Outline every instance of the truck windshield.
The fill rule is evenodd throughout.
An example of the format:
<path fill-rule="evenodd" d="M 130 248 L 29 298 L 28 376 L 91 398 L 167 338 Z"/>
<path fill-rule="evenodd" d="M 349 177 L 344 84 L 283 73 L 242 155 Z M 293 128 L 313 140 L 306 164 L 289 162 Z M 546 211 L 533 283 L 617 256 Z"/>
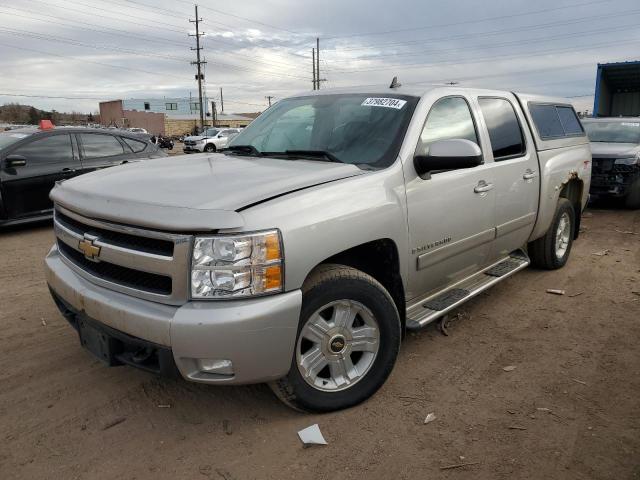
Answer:
<path fill-rule="evenodd" d="M 640 119 L 636 121 L 585 122 L 583 123 L 584 127 L 591 142 L 624 143 L 629 143 L 640 144 Z"/>
<path fill-rule="evenodd" d="M 412 114 L 418 101 L 418 97 L 399 95 L 361 94 L 330 94 L 284 99 L 268 109 L 233 139 L 229 147 L 231 154 L 257 156 L 284 156 L 291 160 L 300 159 L 364 165 L 375 168 L 384 168 L 392 164 L 396 158 Z"/>

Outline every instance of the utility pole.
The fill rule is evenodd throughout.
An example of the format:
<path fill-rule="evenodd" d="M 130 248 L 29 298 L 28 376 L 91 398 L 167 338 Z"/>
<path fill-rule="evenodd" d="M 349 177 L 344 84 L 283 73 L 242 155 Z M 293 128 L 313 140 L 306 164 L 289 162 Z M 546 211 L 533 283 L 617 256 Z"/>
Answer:
<path fill-rule="evenodd" d="M 212 101 L 211 104 L 212 114 L 211 112 L 212 118 L 212 127 L 216 127 L 217 119 L 217 114 L 215 101 Z"/>
<path fill-rule="evenodd" d="M 319 39 L 317 36 L 316 41 L 316 76 L 317 88 L 319 91 L 320 87 L 320 77 L 321 79 L 320 72 L 320 48 Z"/>
<path fill-rule="evenodd" d="M 271 107 L 271 99 L 275 97 L 273 96 L 269 96 L 271 95 L 265 97 L 268 101 L 269 107 Z"/>
<path fill-rule="evenodd" d="M 192 65 L 197 65 L 197 72 L 196 79 L 198 80 L 199 102 L 200 129 L 204 129 L 204 111 L 203 106 L 202 83 L 204 76 L 202 73 L 201 66 L 207 62 L 201 60 L 200 51 L 203 49 L 200 46 L 200 37 L 205 34 L 199 31 L 199 23 L 203 21 L 198 15 L 198 6 L 195 4 L 195 20 L 189 20 L 190 23 L 195 23 L 195 27 L 196 31 L 195 35 L 189 33 L 189 36 L 196 36 L 196 48 L 191 48 L 192 51 L 196 50 L 196 56 L 197 60 L 195 62 L 191 62 Z"/>
<path fill-rule="evenodd" d="M 224 113 L 224 105 L 223 96 L 222 87 L 220 87 L 220 91 L 221 109 L 221 113 Z"/>
<path fill-rule="evenodd" d="M 316 77 L 317 79 L 316 73 L 316 69 L 315 52 L 315 48 L 312 48 L 312 60 L 313 74 L 313 78 L 312 82 L 313 86 L 313 90 L 316 90 Z"/>

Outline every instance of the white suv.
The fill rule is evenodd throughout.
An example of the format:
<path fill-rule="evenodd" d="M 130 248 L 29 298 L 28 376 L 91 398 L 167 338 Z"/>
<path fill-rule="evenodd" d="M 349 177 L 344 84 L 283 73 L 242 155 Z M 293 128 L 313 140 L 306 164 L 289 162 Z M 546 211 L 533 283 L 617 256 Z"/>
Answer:
<path fill-rule="evenodd" d="M 219 150 L 223 150 L 228 145 L 229 141 L 235 137 L 241 130 L 237 128 L 208 128 L 199 136 L 193 136 L 185 137 L 184 142 L 184 147 L 183 151 L 186 153 L 199 152 L 215 152 Z"/>

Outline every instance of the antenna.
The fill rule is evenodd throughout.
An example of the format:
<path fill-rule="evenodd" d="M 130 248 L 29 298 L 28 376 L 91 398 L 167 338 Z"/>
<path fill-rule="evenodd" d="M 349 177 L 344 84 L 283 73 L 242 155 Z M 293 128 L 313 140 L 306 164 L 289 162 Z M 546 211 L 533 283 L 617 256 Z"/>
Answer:
<path fill-rule="evenodd" d="M 397 76 L 394 76 L 390 85 L 389 88 L 393 89 L 401 86 L 401 83 L 398 82 L 398 80 Z"/>

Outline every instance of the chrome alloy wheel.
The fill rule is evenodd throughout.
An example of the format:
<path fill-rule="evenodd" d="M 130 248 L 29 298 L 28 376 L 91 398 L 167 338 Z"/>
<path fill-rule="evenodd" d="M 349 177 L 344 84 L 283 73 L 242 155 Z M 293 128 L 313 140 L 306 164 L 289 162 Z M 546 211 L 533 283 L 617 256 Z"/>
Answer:
<path fill-rule="evenodd" d="M 561 216 L 559 220 L 558 225 L 556 232 L 555 247 L 555 253 L 557 259 L 562 259 L 566 252 L 569 244 L 571 231 L 571 220 L 569 215 L 566 211 Z"/>
<path fill-rule="evenodd" d="M 375 361 L 379 348 L 379 329 L 377 321 L 371 311 L 359 302 L 344 299 L 332 302 L 323 306 L 312 314 L 303 326 L 299 336 L 296 348 L 296 361 L 300 374 L 308 384 L 319 390 L 333 392 L 344 390 L 352 386 L 365 376 Z"/>

